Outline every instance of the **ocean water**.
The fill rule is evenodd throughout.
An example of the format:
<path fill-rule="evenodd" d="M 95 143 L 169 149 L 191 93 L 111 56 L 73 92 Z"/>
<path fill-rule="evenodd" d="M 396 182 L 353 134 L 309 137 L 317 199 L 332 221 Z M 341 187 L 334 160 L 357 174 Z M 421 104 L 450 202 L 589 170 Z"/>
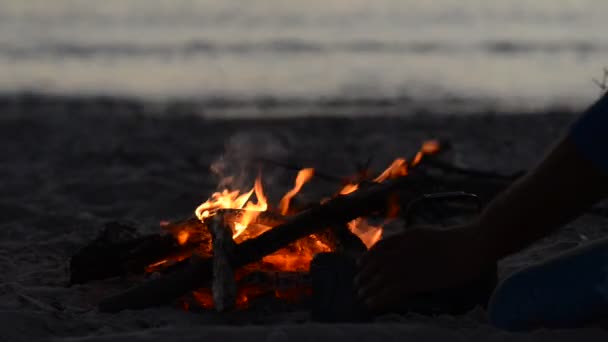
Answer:
<path fill-rule="evenodd" d="M 0 92 L 30 91 L 65 94 L 96 94 L 132 96 L 157 99 L 222 97 L 239 98 L 264 97 L 285 98 L 370 97 L 411 97 L 431 100 L 448 96 L 469 99 L 488 99 L 514 105 L 584 104 L 597 97 L 601 90 L 591 82 L 593 78 L 601 79 L 603 67 L 608 65 L 608 1 L 604 0 L 313 0 L 300 1 L 272 0 L 111 0 L 95 1 L 73 0 L 0 0 Z"/>

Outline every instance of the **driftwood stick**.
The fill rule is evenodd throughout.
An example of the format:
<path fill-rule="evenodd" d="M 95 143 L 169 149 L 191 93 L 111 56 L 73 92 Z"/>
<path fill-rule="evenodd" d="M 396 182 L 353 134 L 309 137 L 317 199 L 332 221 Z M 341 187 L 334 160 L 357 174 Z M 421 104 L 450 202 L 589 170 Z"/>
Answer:
<path fill-rule="evenodd" d="M 265 256 L 270 254 L 291 243 L 327 227 L 342 225 L 358 217 L 365 216 L 371 213 L 384 208 L 388 199 L 392 194 L 418 180 L 413 173 L 409 176 L 374 185 L 345 196 L 340 196 L 330 201 L 288 218 L 285 223 L 279 225 L 255 238 L 242 242 L 234 248 L 234 256 L 231 261 L 234 269 L 258 260 Z M 140 309 L 164 304 L 192 290 L 207 285 L 211 279 L 213 262 L 211 258 L 194 259 L 186 266 L 172 273 L 158 279 L 149 281 L 126 292 L 102 301 L 99 306 L 100 310 L 106 312 L 115 312 L 127 309 Z M 419 195 L 410 193 L 412 198 Z"/>
<path fill-rule="evenodd" d="M 223 215 L 219 214 L 214 216 L 209 227 L 212 235 L 213 255 L 213 274 L 212 291 L 215 309 L 219 312 L 229 311 L 234 308 L 236 304 L 237 288 L 234 271 L 231 264 L 231 260 L 235 245 L 230 227 L 225 224 Z"/>

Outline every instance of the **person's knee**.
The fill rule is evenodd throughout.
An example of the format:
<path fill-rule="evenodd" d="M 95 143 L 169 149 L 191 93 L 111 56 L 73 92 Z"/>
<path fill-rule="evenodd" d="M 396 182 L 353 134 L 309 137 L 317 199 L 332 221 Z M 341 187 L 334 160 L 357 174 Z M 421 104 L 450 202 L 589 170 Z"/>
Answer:
<path fill-rule="evenodd" d="M 537 265 L 531 266 L 515 273 L 506 279 L 497 287 L 489 303 L 488 314 L 490 323 L 499 328 L 509 330 L 522 330 L 541 326 L 548 327 L 575 327 L 603 316 L 608 316 L 608 272 L 608 239 L 566 253 Z"/>
<path fill-rule="evenodd" d="M 490 323 L 495 327 L 506 330 L 520 330 L 528 328 L 529 324 L 528 320 L 530 313 L 525 304 L 530 302 L 530 290 L 532 279 L 530 279 L 531 275 L 529 270 L 525 270 L 516 273 L 504 280 L 496 289 L 490 300 L 488 308 L 488 318 Z"/>

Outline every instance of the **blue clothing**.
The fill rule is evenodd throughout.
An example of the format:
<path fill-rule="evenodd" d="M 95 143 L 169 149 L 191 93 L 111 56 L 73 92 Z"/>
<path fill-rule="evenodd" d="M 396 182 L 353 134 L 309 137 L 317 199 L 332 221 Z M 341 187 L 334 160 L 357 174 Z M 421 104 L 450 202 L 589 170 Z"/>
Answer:
<path fill-rule="evenodd" d="M 601 169 L 608 172 L 608 95 L 605 96 L 588 109 L 575 123 L 572 127 L 570 134 L 578 150 L 584 157 L 592 162 Z"/>
<path fill-rule="evenodd" d="M 508 330 L 520 330 L 538 327 L 555 327 L 559 328 L 574 327 L 590 322 L 599 318 L 608 318 L 608 239 L 604 239 L 580 247 L 540 264 L 529 267 L 515 273 L 502 282 L 495 291 L 490 301 L 488 311 L 490 322 L 497 327 Z"/>

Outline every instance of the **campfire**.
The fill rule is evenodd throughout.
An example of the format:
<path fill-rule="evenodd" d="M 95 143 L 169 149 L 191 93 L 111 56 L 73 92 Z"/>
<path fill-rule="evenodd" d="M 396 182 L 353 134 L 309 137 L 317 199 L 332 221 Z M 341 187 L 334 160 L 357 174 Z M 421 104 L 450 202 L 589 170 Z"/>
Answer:
<path fill-rule="evenodd" d="M 110 226 L 91 245 L 84 248 L 71 259 L 71 282 L 77 283 L 119 275 L 138 273 L 148 274 L 150 279 L 126 292 L 104 300 L 100 305 L 100 310 L 114 312 L 127 308 L 138 309 L 177 300 L 186 309 L 197 307 L 222 311 L 247 309 L 258 298 L 271 297 L 289 303 L 297 303 L 311 297 L 320 280 L 315 280 L 315 267 L 325 262 L 340 264 L 335 274 L 347 270 L 351 279 L 355 272 L 354 261 L 383 237 L 385 226 L 397 218 L 409 219 L 404 209 L 411 211 L 422 201 L 449 198 L 478 200 L 475 195 L 462 192 L 452 192 L 429 196 L 415 187 L 427 188 L 437 181 L 426 172 L 420 171 L 420 166 L 441 150 L 443 146 L 436 140 L 425 141 L 411 159 L 397 158 L 382 172 L 375 173 L 365 167 L 356 174 L 342 179 L 331 195 L 304 206 L 294 204 L 294 200 L 306 185 L 317 176 L 314 168 L 300 168 L 294 178 L 293 187 L 285 193 L 277 203 L 270 203 L 260 174 L 248 189 L 221 189 L 196 208 L 192 218 L 175 222 L 160 222 L 164 234 L 155 234 L 143 237 L 133 237 L 132 228 L 119 225 Z M 348 279 L 341 286 L 352 286 Z M 435 168 L 442 168 L 441 164 L 434 163 Z"/>
<path fill-rule="evenodd" d="M 299 212 L 299 210 L 291 205 L 292 200 L 315 175 L 315 168 L 303 168 L 297 172 L 293 188 L 286 192 L 275 206 L 269 205 L 260 174 L 250 189 L 246 191 L 224 189 L 212 194 L 210 198 L 195 209 L 195 216 L 207 228 L 216 216 L 222 216 L 223 223 L 229 228 L 232 240 L 237 244 L 250 239 L 255 238 Z M 314 256 L 320 253 L 335 251 L 335 245 L 321 234 L 311 234 L 296 241 L 271 254 L 265 256 L 259 261 L 238 270 L 234 275 L 237 282 L 245 278 L 253 272 L 263 272 L 287 275 L 302 274 L 310 271 L 310 264 Z M 334 197 L 348 195 L 357 191 L 363 182 L 381 183 L 387 180 L 407 176 L 409 163 L 403 158 L 398 158 L 382 172 L 371 179 L 369 170 L 363 170 L 358 175 L 345 179 L 342 185 L 335 192 Z M 241 309 L 246 308 L 249 302 L 256 297 L 273 293 L 275 297 L 291 301 L 296 301 L 303 296 L 310 295 L 310 287 L 302 284 L 297 284 L 285 290 L 251 285 L 238 287 L 235 303 L 236 307 Z M 171 233 L 180 245 L 186 245 L 191 238 L 195 241 L 205 241 L 197 252 L 205 256 L 213 256 L 213 246 L 207 229 L 193 229 L 193 226 L 175 226 L 168 222 L 162 222 L 162 226 Z M 346 224 L 347 229 L 360 239 L 368 249 L 382 237 L 383 225 L 371 225 L 366 217 L 357 217 Z M 210 288 L 206 287 L 195 290 L 192 294 L 198 304 L 205 308 L 214 308 L 213 294 Z M 418 165 L 425 155 L 431 155 L 439 151 L 440 145 L 435 139 L 424 143 L 412 161 L 411 166 Z M 185 256 L 181 255 L 173 259 L 164 259 L 147 266 L 147 272 L 155 272 L 182 260 Z M 392 203 L 386 217 L 385 224 L 397 217 L 399 210 L 399 203 Z M 332 198 L 323 198 L 320 202 L 328 201 Z"/>

